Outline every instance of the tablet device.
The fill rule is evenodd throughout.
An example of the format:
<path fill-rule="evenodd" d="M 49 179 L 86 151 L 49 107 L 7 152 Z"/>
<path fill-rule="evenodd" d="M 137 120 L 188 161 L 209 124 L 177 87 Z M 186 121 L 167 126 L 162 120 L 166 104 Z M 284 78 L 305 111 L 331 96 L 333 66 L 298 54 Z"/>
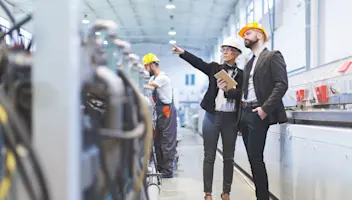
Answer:
<path fill-rule="evenodd" d="M 236 87 L 238 83 L 224 70 L 222 70 L 220 71 L 214 75 L 216 79 L 219 79 L 220 78 L 226 81 L 228 85 L 227 86 L 228 88 L 232 88 Z"/>

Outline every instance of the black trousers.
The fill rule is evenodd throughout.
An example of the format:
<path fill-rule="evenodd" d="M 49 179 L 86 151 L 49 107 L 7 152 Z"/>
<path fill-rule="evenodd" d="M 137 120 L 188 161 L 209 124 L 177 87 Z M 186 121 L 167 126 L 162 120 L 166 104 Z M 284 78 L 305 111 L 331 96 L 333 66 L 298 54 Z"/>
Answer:
<path fill-rule="evenodd" d="M 220 133 L 221 133 L 222 142 L 223 146 L 223 193 L 230 193 L 233 177 L 234 153 L 238 130 L 236 122 L 237 120 L 237 113 L 218 112 L 217 114 L 213 115 L 207 112 L 204 117 L 202 130 L 203 134 L 204 146 L 203 178 L 204 188 L 204 192 L 208 193 L 212 193 L 213 176 L 214 166 L 217 148 L 218 140 Z"/>
<path fill-rule="evenodd" d="M 268 180 L 267 173 L 263 157 L 264 150 L 267 134 L 268 129 L 270 125 L 268 118 L 262 120 L 257 113 L 252 111 L 254 108 L 243 108 L 240 123 L 240 128 L 242 132 L 242 135 L 247 152 L 250 164 L 254 182 L 256 187 L 256 192 L 257 200 L 269 200 Z"/>

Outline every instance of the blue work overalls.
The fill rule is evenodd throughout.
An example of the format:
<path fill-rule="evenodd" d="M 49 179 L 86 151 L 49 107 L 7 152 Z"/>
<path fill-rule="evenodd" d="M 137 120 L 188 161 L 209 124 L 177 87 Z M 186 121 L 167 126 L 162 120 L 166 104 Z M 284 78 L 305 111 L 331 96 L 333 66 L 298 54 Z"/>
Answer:
<path fill-rule="evenodd" d="M 173 177 L 173 170 L 174 166 L 173 165 L 176 153 L 177 137 L 177 115 L 173 100 L 171 104 L 166 104 L 161 101 L 156 87 L 153 92 L 153 98 L 155 105 L 156 122 L 155 129 L 154 145 L 157 162 L 157 166 L 158 170 L 163 176 L 165 178 Z"/>

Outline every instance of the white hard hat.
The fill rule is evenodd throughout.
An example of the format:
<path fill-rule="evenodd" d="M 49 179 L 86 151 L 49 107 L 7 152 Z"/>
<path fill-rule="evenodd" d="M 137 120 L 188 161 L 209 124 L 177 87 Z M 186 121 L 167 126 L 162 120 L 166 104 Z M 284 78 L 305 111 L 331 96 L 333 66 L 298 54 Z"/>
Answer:
<path fill-rule="evenodd" d="M 223 41 L 223 42 L 221 46 L 221 47 L 226 46 L 232 47 L 237 49 L 238 50 L 242 53 L 241 46 L 240 42 L 239 41 L 236 37 L 232 36 L 231 36 L 227 38 Z"/>

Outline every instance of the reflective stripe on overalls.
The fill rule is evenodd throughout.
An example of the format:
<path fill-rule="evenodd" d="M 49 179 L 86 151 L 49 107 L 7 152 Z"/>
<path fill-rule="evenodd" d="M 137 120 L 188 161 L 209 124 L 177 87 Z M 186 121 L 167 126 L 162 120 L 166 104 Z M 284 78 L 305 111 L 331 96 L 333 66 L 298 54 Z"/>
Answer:
<path fill-rule="evenodd" d="M 166 175 L 173 174 L 173 162 L 176 154 L 177 134 L 177 115 L 176 110 L 174 106 L 173 99 L 171 104 L 166 104 L 161 101 L 156 87 L 153 92 L 153 99 L 155 103 L 156 120 L 155 133 L 154 143 L 155 147 L 155 151 L 157 159 L 158 169 L 159 172 Z"/>

